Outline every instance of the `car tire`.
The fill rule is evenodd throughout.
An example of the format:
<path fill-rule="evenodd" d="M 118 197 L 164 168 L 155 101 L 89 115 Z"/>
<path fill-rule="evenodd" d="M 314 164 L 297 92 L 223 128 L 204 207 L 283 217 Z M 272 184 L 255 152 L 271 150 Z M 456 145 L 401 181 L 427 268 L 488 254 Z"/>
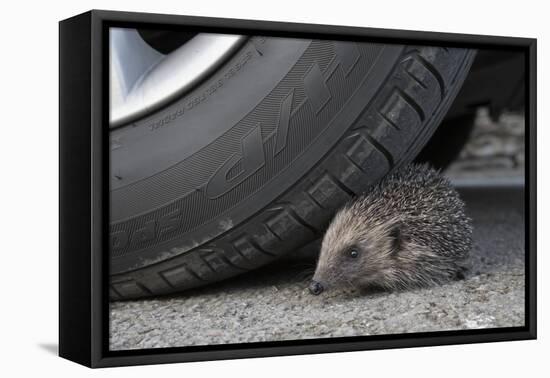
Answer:
<path fill-rule="evenodd" d="M 111 130 L 110 263 L 110 300 L 130 299 L 177 292 L 219 281 L 262 266 L 320 237 L 335 211 L 352 197 L 364 191 L 394 169 L 413 160 L 435 131 L 459 90 L 469 70 L 476 51 L 469 49 L 275 38 L 253 37 L 212 74 L 192 90 L 166 106 L 136 121 Z"/>

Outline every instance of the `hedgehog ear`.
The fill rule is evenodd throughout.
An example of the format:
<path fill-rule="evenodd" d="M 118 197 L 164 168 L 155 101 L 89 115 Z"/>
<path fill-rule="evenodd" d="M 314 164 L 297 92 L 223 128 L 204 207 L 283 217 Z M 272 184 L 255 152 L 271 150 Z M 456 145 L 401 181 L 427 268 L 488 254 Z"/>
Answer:
<path fill-rule="evenodd" d="M 401 251 L 403 244 L 405 240 L 404 229 L 403 230 L 404 227 L 402 223 L 395 223 L 397 224 L 393 225 L 390 231 L 389 236 L 391 243 L 392 256 L 393 255 L 395 255 Z"/>

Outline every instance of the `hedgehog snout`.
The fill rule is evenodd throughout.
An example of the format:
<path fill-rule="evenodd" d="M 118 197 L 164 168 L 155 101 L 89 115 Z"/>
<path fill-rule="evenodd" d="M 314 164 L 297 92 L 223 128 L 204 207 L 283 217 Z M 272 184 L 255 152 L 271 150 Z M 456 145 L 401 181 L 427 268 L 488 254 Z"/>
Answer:
<path fill-rule="evenodd" d="M 324 287 L 322 283 L 314 280 L 313 279 L 309 287 L 309 289 L 310 293 L 314 295 L 318 295 L 322 293 L 324 291 Z"/>

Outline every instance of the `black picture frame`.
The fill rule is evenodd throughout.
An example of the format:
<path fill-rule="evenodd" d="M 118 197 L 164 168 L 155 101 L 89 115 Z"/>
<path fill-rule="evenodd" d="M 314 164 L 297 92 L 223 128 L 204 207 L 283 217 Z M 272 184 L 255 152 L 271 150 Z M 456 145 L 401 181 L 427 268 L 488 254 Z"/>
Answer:
<path fill-rule="evenodd" d="M 488 342 L 535 339 L 537 334 L 536 301 L 536 39 L 334 26 L 153 14 L 93 10 L 59 22 L 59 90 L 60 163 L 59 286 L 59 356 L 90 367 L 101 367 L 302 354 Z M 103 127 L 108 121 L 108 27 L 113 26 L 131 26 L 136 24 L 166 28 L 202 30 L 239 34 L 255 34 L 378 42 L 435 44 L 479 48 L 504 48 L 526 52 L 526 172 L 525 222 L 526 232 L 526 325 L 522 327 L 320 339 L 120 351 L 108 351 L 108 275 L 106 264 L 107 239 L 105 229 L 108 222 L 108 134 Z"/>

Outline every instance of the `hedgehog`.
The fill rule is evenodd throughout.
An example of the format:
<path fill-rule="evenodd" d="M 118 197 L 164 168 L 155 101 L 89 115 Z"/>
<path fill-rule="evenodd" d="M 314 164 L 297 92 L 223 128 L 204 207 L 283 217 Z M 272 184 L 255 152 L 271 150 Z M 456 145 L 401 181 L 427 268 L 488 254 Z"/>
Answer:
<path fill-rule="evenodd" d="M 441 284 L 454 279 L 464 278 L 472 242 L 472 230 L 471 219 L 466 215 L 464 202 L 448 180 L 437 171 L 425 164 L 410 164 L 393 171 L 368 190 L 345 205 L 334 216 L 322 240 L 321 249 L 309 290 L 316 295 L 331 287 L 350 287 L 362 291 L 375 288 L 390 291 L 411 289 Z"/>

